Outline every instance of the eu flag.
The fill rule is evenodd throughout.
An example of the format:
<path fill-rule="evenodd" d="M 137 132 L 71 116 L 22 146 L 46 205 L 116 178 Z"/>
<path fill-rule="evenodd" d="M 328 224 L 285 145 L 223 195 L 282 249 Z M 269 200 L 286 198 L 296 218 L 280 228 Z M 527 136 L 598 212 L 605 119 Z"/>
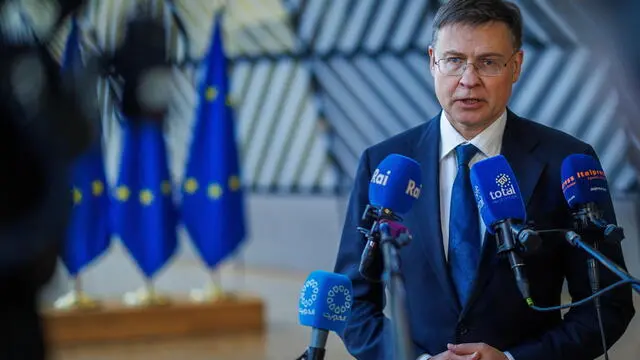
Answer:
<path fill-rule="evenodd" d="M 172 188 L 167 160 L 167 153 L 162 130 L 161 123 L 155 120 L 142 120 L 130 121 L 126 120 L 121 121 L 123 129 L 123 146 L 120 167 L 112 210 L 114 229 L 136 263 L 147 279 L 151 279 L 167 262 L 175 252 L 177 245 L 177 210 L 172 199 Z"/>
<path fill-rule="evenodd" d="M 60 258 L 72 277 L 75 276 L 100 255 L 109 247 L 110 239 L 108 216 L 109 200 L 105 190 L 106 181 L 101 143 L 101 134 L 99 130 L 95 140 L 88 150 L 78 158 L 72 166 L 71 171 L 73 206 L 65 244 Z M 68 38 L 62 60 L 62 72 L 73 71 L 74 66 L 82 66 L 77 22 L 73 18 L 71 31 Z"/>
<path fill-rule="evenodd" d="M 241 189 L 238 153 L 234 128 L 234 115 L 228 96 L 229 89 L 227 71 L 227 61 L 224 53 L 221 24 L 218 18 L 213 28 L 213 33 L 210 48 L 204 63 L 204 79 L 199 88 L 199 101 L 190 151 L 182 189 L 183 193 L 181 211 L 183 223 L 202 259 L 210 269 L 229 256 L 238 248 L 245 236 L 245 224 L 242 187 Z"/>

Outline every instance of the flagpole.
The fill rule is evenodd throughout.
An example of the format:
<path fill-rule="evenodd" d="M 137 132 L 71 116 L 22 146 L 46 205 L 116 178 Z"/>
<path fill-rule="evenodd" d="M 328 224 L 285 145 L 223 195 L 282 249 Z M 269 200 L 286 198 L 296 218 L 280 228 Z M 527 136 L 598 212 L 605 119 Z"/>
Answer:
<path fill-rule="evenodd" d="M 198 85 L 200 101 L 197 118 L 193 130 L 194 134 L 185 176 L 184 196 L 182 204 L 184 223 L 199 251 L 203 261 L 208 278 L 204 288 L 194 289 L 190 294 L 194 302 L 210 302 L 235 298 L 235 295 L 223 289 L 221 283 L 221 264 L 228 258 L 242 240 L 245 231 L 241 200 L 240 187 L 237 150 L 234 143 L 232 113 L 226 100 L 228 96 L 227 62 L 224 54 L 222 20 L 222 16 L 230 2 L 218 0 L 213 23 L 210 47 L 204 60 L 207 70 L 203 82 Z M 203 221 L 202 211 L 216 213 L 222 209 L 224 215 L 212 221 Z M 210 163 L 218 163 L 221 157 L 227 160 L 219 171 L 212 171 Z M 213 232 L 214 236 L 205 235 Z M 213 143 L 217 146 L 208 146 Z"/>
<path fill-rule="evenodd" d="M 225 294 L 222 285 L 222 277 L 220 271 L 216 271 L 213 267 L 209 269 L 210 281 L 210 285 L 209 294 L 210 300 L 215 300 L 224 298 Z"/>

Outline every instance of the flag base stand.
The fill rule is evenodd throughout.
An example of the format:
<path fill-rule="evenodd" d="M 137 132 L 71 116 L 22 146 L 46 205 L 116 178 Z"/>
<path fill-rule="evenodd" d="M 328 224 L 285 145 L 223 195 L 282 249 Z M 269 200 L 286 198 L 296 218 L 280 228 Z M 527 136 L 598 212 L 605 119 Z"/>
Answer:
<path fill-rule="evenodd" d="M 224 290 L 221 284 L 220 275 L 218 274 L 213 269 L 209 272 L 211 280 L 201 289 L 194 289 L 190 291 L 190 297 L 192 301 L 200 303 L 205 302 L 212 302 L 224 300 L 231 301 L 238 297 L 235 293 Z"/>
<path fill-rule="evenodd" d="M 190 299 L 194 302 L 200 303 L 221 301 L 224 300 L 230 301 L 235 299 L 236 295 L 232 293 L 226 292 L 220 287 L 212 286 L 208 285 L 203 289 L 194 289 L 190 291 Z"/>
<path fill-rule="evenodd" d="M 147 286 L 136 291 L 127 293 L 123 297 L 123 302 L 126 306 L 135 307 L 145 307 L 166 306 L 170 304 L 170 301 L 168 297 L 158 294 L 154 288 Z"/>
<path fill-rule="evenodd" d="M 74 290 L 57 299 L 54 303 L 54 308 L 61 310 L 93 310 L 99 308 L 101 305 L 101 303 L 91 298 L 83 292 Z"/>
<path fill-rule="evenodd" d="M 77 311 L 69 311 L 52 308 L 42 309 L 43 323 L 51 347 L 58 348 L 67 346 L 88 345 L 106 343 L 123 343 L 139 341 L 182 339 L 197 336 L 227 336 L 231 334 L 264 333 L 265 325 L 265 308 L 264 301 L 257 297 L 239 294 L 232 300 L 221 298 L 213 302 L 205 302 L 197 303 L 186 296 L 173 298 L 162 306 L 131 306 L 118 301 L 103 300 L 103 306 L 91 310 Z M 140 300 L 139 304 L 146 303 Z"/>
<path fill-rule="evenodd" d="M 57 299 L 53 304 L 54 308 L 61 310 L 93 310 L 100 307 L 101 303 L 88 296 L 83 290 L 81 277 L 78 273 L 72 276 L 72 285 L 73 289 L 68 293 Z"/>

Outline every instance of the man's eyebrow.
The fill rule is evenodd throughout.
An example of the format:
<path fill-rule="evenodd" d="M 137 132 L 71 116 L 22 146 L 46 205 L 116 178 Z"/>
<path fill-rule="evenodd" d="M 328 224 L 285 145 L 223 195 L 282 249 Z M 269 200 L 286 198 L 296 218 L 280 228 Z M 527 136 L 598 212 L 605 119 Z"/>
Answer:
<path fill-rule="evenodd" d="M 448 56 L 465 57 L 466 57 L 466 55 L 462 53 L 458 52 L 454 50 L 448 50 L 450 51 L 445 51 L 443 54 L 443 56 L 447 57 Z"/>
<path fill-rule="evenodd" d="M 458 57 L 462 57 L 466 58 L 467 56 L 464 54 L 460 52 L 453 50 L 448 50 L 443 53 L 444 58 L 445 57 L 452 56 Z M 493 52 L 489 52 L 485 53 L 482 53 L 477 56 L 478 58 L 499 57 L 503 57 L 505 56 L 501 53 Z"/>

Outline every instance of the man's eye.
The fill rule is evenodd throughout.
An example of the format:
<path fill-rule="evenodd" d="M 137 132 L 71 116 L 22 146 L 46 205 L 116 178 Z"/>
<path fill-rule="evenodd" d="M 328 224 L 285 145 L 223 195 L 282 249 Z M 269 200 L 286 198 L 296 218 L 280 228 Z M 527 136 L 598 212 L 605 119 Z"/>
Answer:
<path fill-rule="evenodd" d="M 484 65 L 489 66 L 493 66 L 497 64 L 497 61 L 493 59 L 487 59 L 483 60 Z"/>
<path fill-rule="evenodd" d="M 447 63 L 452 64 L 458 64 L 462 62 L 462 59 L 457 57 L 451 57 L 446 59 Z"/>

